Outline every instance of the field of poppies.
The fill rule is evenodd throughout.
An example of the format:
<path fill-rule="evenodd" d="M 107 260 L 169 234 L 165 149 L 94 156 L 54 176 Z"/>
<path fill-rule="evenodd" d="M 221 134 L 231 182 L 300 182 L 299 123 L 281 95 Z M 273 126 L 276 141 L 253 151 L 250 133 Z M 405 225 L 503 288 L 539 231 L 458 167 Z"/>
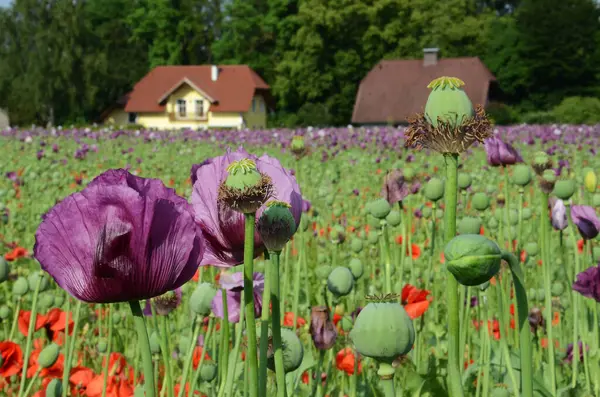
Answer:
<path fill-rule="evenodd" d="M 2 132 L 0 166 L 0 396 L 174 397 L 191 396 L 541 396 L 600 396 L 600 337 L 598 311 L 600 297 L 599 188 L 598 184 L 600 127 L 546 125 L 489 129 L 478 109 L 457 139 L 446 124 L 419 117 L 407 128 L 356 128 L 242 131 L 132 131 L 103 128 L 14 129 Z"/>

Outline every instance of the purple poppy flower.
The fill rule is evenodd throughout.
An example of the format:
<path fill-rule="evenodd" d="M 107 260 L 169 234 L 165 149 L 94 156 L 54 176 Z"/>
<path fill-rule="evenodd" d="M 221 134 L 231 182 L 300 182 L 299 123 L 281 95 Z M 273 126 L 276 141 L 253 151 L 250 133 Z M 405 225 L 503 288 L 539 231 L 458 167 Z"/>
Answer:
<path fill-rule="evenodd" d="M 121 169 L 108 171 L 97 177 L 82 190 L 67 197 L 47 213 L 37 231 L 34 255 L 43 269 L 51 275 L 59 285 L 73 296 L 85 302 L 108 303 L 149 299 L 180 287 L 192 278 L 200 263 L 206 246 L 200 229 L 194 221 L 191 205 L 157 179 L 146 179 L 132 175 Z"/>
<path fill-rule="evenodd" d="M 511 145 L 502 141 L 499 138 L 494 137 L 484 140 L 484 144 L 487 156 L 488 163 L 492 166 L 503 166 L 510 165 L 524 161 L 516 149 Z"/>
<path fill-rule="evenodd" d="M 588 240 L 595 238 L 600 232 L 600 222 L 593 208 L 589 206 L 585 206 L 573 205 L 571 208 L 571 219 L 577 227 L 583 239 Z"/>
<path fill-rule="evenodd" d="M 244 282 L 242 272 L 230 274 L 222 274 L 219 281 L 222 288 L 226 290 L 228 314 L 229 322 L 235 323 L 239 322 L 241 306 L 241 301 Z M 253 288 L 255 315 L 260 317 L 262 310 L 262 296 L 264 288 L 264 274 L 255 272 L 253 276 Z M 218 290 L 212 301 L 212 311 L 218 318 L 223 318 L 224 312 L 222 297 L 222 290 Z"/>
<path fill-rule="evenodd" d="M 44 156 L 45 153 L 44 150 L 39 150 L 38 152 L 37 150 L 36 156 L 38 160 L 41 160 Z"/>
<path fill-rule="evenodd" d="M 360 195 L 360 191 L 357 189 L 353 189 L 352 191 L 353 195 L 358 196 Z"/>
<path fill-rule="evenodd" d="M 577 275 L 577 279 L 572 286 L 573 290 L 577 291 L 582 295 L 588 298 L 592 298 L 598 302 L 600 302 L 600 264 L 597 266 L 588 268 L 588 269 L 578 274 Z"/>
<path fill-rule="evenodd" d="M 195 219 L 203 231 L 207 244 L 207 250 L 202 261 L 201 265 L 213 265 L 219 267 L 229 267 L 237 265 L 243 262 L 244 247 L 244 215 L 233 210 L 217 200 L 219 185 L 227 176 L 227 168 L 232 162 L 247 159 L 255 161 L 258 170 L 272 178 L 274 188 L 274 192 L 271 199 L 288 203 L 297 226 L 299 225 L 303 204 L 300 190 L 295 178 L 283 167 L 277 159 L 264 155 L 259 158 L 246 152 L 242 147 L 235 152 L 228 151 L 225 155 L 209 159 L 200 164 L 192 166 L 191 178 L 193 185 L 192 202 L 195 212 Z M 264 245 L 257 230 L 255 237 L 255 256 L 261 255 L 264 250 Z M 256 219 L 258 219 L 266 207 L 262 206 L 257 213 Z"/>
<path fill-rule="evenodd" d="M 308 200 L 302 199 L 302 212 L 306 213 L 309 212 L 312 207 L 311 202 Z"/>
<path fill-rule="evenodd" d="M 573 343 L 569 343 L 567 347 L 566 354 L 565 358 L 562 360 L 566 363 L 570 363 L 573 361 L 574 357 L 574 347 Z M 578 345 L 579 357 L 580 362 L 583 362 L 584 358 L 583 349 L 583 345 L 582 341 L 578 341 Z M 586 351 L 589 350 L 589 346 L 585 345 Z"/>
<path fill-rule="evenodd" d="M 551 216 L 551 222 L 553 227 L 557 230 L 564 230 L 568 225 L 568 221 L 566 213 L 566 207 L 561 199 L 557 199 L 552 207 Z"/>
<path fill-rule="evenodd" d="M 54 153 L 58 153 L 59 149 L 59 147 L 55 142 L 52 146 L 52 150 Z"/>
<path fill-rule="evenodd" d="M 146 300 L 146 304 L 143 310 L 143 314 L 146 316 L 152 316 L 152 309 L 151 304 L 154 305 L 154 308 L 157 315 L 167 315 L 181 304 L 182 294 L 181 288 L 178 288 L 173 291 L 170 291 L 164 294 L 151 299 Z"/>
<path fill-rule="evenodd" d="M 411 192 L 411 188 L 408 183 L 404 178 L 402 171 L 395 169 L 390 171 L 386 174 L 381 192 L 381 196 L 387 200 L 391 205 L 404 200 Z"/>
<path fill-rule="evenodd" d="M 310 333 L 312 337 L 315 347 L 320 350 L 327 350 L 334 346 L 337 336 L 337 330 L 333 322 L 331 321 L 329 309 L 325 306 L 312 307 L 311 314 Z"/>

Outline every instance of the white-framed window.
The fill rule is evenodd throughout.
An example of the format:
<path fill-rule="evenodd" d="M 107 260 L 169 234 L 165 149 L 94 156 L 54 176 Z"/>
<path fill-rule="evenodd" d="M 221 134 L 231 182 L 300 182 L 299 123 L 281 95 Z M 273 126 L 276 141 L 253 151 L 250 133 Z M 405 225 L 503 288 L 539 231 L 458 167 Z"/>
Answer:
<path fill-rule="evenodd" d="M 253 98 L 252 101 L 252 112 L 255 112 L 256 110 L 256 98 Z"/>
<path fill-rule="evenodd" d="M 177 102 L 177 112 L 179 117 L 186 117 L 186 101 L 183 99 L 178 99 Z"/>
<path fill-rule="evenodd" d="M 196 116 L 199 117 L 204 117 L 204 101 L 202 100 L 196 100 L 195 102 L 195 106 Z"/>
<path fill-rule="evenodd" d="M 265 111 L 265 103 L 262 99 L 259 104 L 259 111 L 260 113 L 264 113 Z"/>

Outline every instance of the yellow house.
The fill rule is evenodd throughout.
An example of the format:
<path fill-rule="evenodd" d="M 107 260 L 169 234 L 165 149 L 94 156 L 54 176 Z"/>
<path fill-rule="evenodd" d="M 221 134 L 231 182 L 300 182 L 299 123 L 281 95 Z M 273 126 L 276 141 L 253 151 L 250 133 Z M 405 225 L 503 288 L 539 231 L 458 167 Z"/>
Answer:
<path fill-rule="evenodd" d="M 203 65 L 199 66 L 160 66 L 155 68 L 137 83 L 132 91 L 124 96 L 112 107 L 103 113 L 102 121 L 108 124 L 123 125 L 134 123 L 148 128 L 169 129 L 192 128 L 265 128 L 271 101 L 269 87 L 256 72 L 246 65 Z"/>

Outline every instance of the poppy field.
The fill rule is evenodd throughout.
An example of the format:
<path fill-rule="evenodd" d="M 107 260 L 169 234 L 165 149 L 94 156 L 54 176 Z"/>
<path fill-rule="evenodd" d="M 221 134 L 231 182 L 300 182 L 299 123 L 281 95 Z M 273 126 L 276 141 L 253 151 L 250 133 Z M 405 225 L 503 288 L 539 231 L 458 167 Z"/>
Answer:
<path fill-rule="evenodd" d="M 493 128 L 477 108 L 457 140 L 450 123 L 419 116 L 407 127 L 381 127 L 243 131 L 157 131 L 98 128 L 13 129 L 2 132 L 0 166 L 0 396 L 87 396 L 91 397 L 164 396 L 320 396 L 600 396 L 600 336 L 598 316 L 600 297 L 600 193 L 598 187 L 600 128 L 595 126 L 529 125 Z"/>

